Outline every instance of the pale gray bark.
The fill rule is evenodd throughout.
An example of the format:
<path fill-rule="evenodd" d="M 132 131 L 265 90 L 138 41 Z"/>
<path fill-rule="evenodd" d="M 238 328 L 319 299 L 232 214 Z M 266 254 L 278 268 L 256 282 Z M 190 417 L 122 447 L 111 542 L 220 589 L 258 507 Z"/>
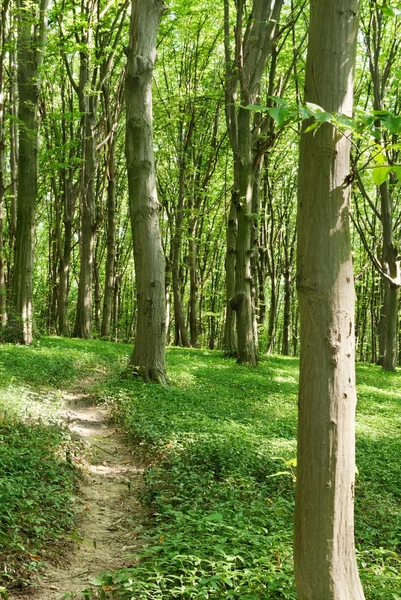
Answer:
<path fill-rule="evenodd" d="M 38 161 L 38 142 L 39 120 L 38 109 L 40 86 L 39 69 L 42 63 L 46 41 L 46 16 L 48 0 L 42 0 L 36 8 L 36 24 L 33 25 L 32 4 L 26 0 L 18 0 L 18 85 L 19 101 L 18 112 L 19 124 L 18 187 L 16 242 L 12 302 L 13 338 L 22 343 L 31 345 L 33 338 L 33 329 L 32 290 L 34 259 L 35 220 L 37 195 Z"/>
<path fill-rule="evenodd" d="M 164 7 L 163 0 L 132 0 L 132 7 L 129 44 L 127 51 L 126 100 L 127 127 L 126 132 L 126 152 L 129 187 L 129 198 L 133 240 L 137 294 L 137 326 L 134 349 L 129 363 L 144 379 L 162 383 L 166 382 L 165 361 L 166 316 L 165 311 L 165 263 L 158 217 L 160 206 L 157 197 L 153 143 L 152 110 L 152 79 L 154 63 L 156 58 L 156 41 L 159 23 Z"/>
<path fill-rule="evenodd" d="M 364 596 L 357 569 L 354 544 L 355 418 L 356 396 L 355 382 L 354 285 L 349 224 L 350 187 L 346 179 L 350 170 L 350 141 L 327 122 L 313 133 L 302 133 L 300 149 L 298 223 L 297 280 L 300 314 L 301 357 L 300 362 L 298 449 L 294 549 L 297 596 L 299 600 L 363 600 Z M 357 37 L 359 0 L 312 0 L 311 5 L 305 99 L 321 106 L 324 110 L 352 115 L 353 106 L 353 78 Z"/>

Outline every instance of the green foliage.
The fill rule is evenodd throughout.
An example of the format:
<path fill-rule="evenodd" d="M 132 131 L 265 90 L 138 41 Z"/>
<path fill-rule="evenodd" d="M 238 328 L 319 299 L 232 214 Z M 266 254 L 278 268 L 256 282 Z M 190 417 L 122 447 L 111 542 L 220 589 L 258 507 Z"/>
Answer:
<path fill-rule="evenodd" d="M 297 371 L 299 361 L 289 358 L 262 359 L 257 370 L 240 367 L 216 352 L 173 349 L 167 354 L 171 384 L 166 388 L 148 385 L 139 381 L 111 379 L 102 395 L 111 404 L 116 415 L 149 454 L 150 463 L 145 473 L 145 490 L 142 500 L 153 514 L 142 533 L 145 544 L 143 552 L 133 557 L 135 567 L 105 575 L 96 581 L 101 598 L 162 598 L 275 598 L 296 599 L 292 569 L 292 518 L 294 499 Z M 358 470 L 356 492 L 356 538 L 359 563 L 367 600 L 388 599 L 393 592 L 395 598 L 401 586 L 400 528 L 401 522 L 400 500 L 401 470 L 398 458 L 401 452 L 399 407 L 401 400 L 399 375 L 383 374 L 379 368 L 362 366 L 358 370 L 360 397 L 358 420 Z"/>
<path fill-rule="evenodd" d="M 0 571 L 0 583 L 13 586 L 27 583 L 31 574 L 39 568 L 43 560 L 42 550 L 44 546 L 55 540 L 73 524 L 75 512 L 73 500 L 75 475 L 74 469 L 66 459 L 69 446 L 69 437 L 59 428 L 7 419 L 0 422 L 0 462 L 1 466 L 0 489 L 0 562 L 5 568 Z"/>

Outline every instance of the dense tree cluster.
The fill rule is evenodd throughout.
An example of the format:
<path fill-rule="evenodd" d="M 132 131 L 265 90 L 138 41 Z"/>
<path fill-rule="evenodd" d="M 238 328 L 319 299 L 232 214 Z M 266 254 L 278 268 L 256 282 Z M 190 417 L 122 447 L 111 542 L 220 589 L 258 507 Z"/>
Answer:
<path fill-rule="evenodd" d="M 309 7 L 306 2 L 223 2 L 206 8 L 202 1 L 188 5 L 178 0 L 165 5 L 159 32 L 153 87 L 154 144 L 161 239 L 165 258 L 166 326 L 167 343 L 220 347 L 241 361 L 255 364 L 257 351 L 297 353 L 299 321 L 294 282 L 297 176 L 297 151 L 300 123 L 290 117 L 289 106 L 302 106 Z M 126 112 L 124 98 L 131 3 L 96 0 L 62 0 L 52 3 L 8 0 L 2 3 L 0 74 L 0 308 L 3 339 L 30 343 L 34 331 L 127 340 L 134 338 L 136 296 L 124 145 Z M 394 369 L 399 359 L 397 346 L 399 281 L 398 232 L 398 178 L 399 94 L 398 90 L 400 17 L 397 8 L 366 0 L 362 6 L 356 76 L 356 107 L 362 124 L 352 144 L 353 240 L 357 295 L 357 358 L 381 362 L 386 369 Z"/>
<path fill-rule="evenodd" d="M 310 597 L 363 598 L 353 556 L 352 528 L 353 472 L 354 357 L 379 363 L 388 371 L 398 366 L 398 307 L 401 282 L 399 249 L 400 110 L 400 5 L 370 0 L 331 3 L 324 0 L 224 0 L 220 3 L 150 0 L 3 0 L 0 15 L 0 339 L 29 345 L 38 331 L 90 338 L 136 341 L 130 363 L 144 378 L 165 383 L 164 344 L 217 347 L 242 363 L 256 366 L 258 352 L 298 353 L 301 344 L 300 419 L 300 480 L 297 493 L 298 587 L 302 598 L 309 598 L 317 552 L 326 554 L 325 574 L 337 569 L 346 573 L 334 591 L 332 579 L 322 579 Z M 307 473 L 319 438 L 323 449 L 316 480 Z M 303 508 L 316 484 L 316 507 L 310 523 Z M 323 538 L 312 552 L 309 544 L 314 528 Z M 330 476 L 323 501 L 321 476 Z M 354 284 L 356 288 L 356 322 L 354 327 Z M 313 429 L 314 446 L 307 446 Z M 323 525 L 314 521 L 319 512 Z"/>

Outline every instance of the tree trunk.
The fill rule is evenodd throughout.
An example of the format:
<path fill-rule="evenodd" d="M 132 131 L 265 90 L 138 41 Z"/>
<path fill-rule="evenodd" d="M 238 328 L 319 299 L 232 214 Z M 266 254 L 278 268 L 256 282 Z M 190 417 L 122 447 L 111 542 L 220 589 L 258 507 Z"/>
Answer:
<path fill-rule="evenodd" d="M 81 200 L 81 229 L 80 252 L 80 267 L 78 289 L 78 299 L 75 332 L 75 336 L 86 339 L 91 338 L 92 334 L 92 287 L 94 263 L 94 253 L 96 222 L 96 199 L 94 191 L 94 181 L 96 173 L 96 137 L 95 133 L 96 123 L 96 102 L 93 97 L 89 98 L 86 96 L 86 86 L 90 76 L 86 73 L 84 77 L 86 83 L 81 87 L 85 92 L 85 96 L 81 110 L 84 114 L 83 141 L 83 180 Z M 85 60 L 81 69 L 88 70 Z"/>
<path fill-rule="evenodd" d="M 128 174 L 130 211 L 132 228 L 137 292 L 137 326 L 134 349 L 129 363 L 144 379 L 162 383 L 166 383 L 165 358 L 166 317 L 165 312 L 165 263 L 158 217 L 160 206 L 157 198 L 153 144 L 152 105 L 152 81 L 153 69 L 156 56 L 156 41 L 159 23 L 164 7 L 162 0 L 133 0 L 131 17 L 129 46 L 127 52 L 126 95 L 127 126 L 126 131 L 126 153 Z"/>
<path fill-rule="evenodd" d="M 231 60 L 229 2 L 225 0 L 224 7 L 224 22 L 226 73 L 225 98 L 227 127 L 234 158 L 234 188 L 238 193 L 235 202 L 238 227 L 236 239 L 235 278 L 235 294 L 229 301 L 230 308 L 236 312 L 237 334 L 237 362 L 252 365 L 257 365 L 256 342 L 254 332 L 254 300 L 251 261 L 255 251 L 253 229 L 254 223 L 253 212 L 253 190 L 255 177 L 259 168 L 259 149 L 257 138 L 260 132 L 260 118 L 253 119 L 252 112 L 245 107 L 255 105 L 259 102 L 260 87 L 263 74 L 272 47 L 277 25 L 281 11 L 283 0 L 268 1 L 254 0 L 244 29 L 245 7 L 243 2 L 236 3 L 235 58 Z M 239 89 L 240 105 L 236 104 Z"/>
<path fill-rule="evenodd" d="M 8 239 L 9 257 L 7 272 L 7 298 L 9 305 L 12 305 L 13 267 L 13 261 L 15 254 L 16 222 L 17 206 L 17 195 L 18 145 L 18 123 L 17 78 L 16 43 L 13 19 L 11 14 L 11 25 L 9 35 L 9 40 L 11 47 L 9 51 L 9 71 L 10 75 L 9 94 L 9 108 L 11 117 L 9 127 L 10 159 L 10 178 L 11 176 L 9 199 L 9 232 Z"/>
<path fill-rule="evenodd" d="M 330 124 L 326 123 L 312 133 L 302 133 L 300 147 L 298 215 L 297 284 L 300 312 L 301 344 L 298 445 L 294 548 L 297 595 L 299 600 L 363 600 L 364 596 L 358 574 L 354 544 L 355 415 L 356 399 L 355 378 L 354 285 L 349 224 L 350 188 L 346 181 L 350 168 L 350 141 Z M 306 73 L 306 101 L 316 103 L 325 110 L 351 115 L 353 102 L 353 78 L 358 27 L 359 0 L 312 0 Z"/>
<path fill-rule="evenodd" d="M 181 345 L 184 347 L 191 347 L 185 322 L 182 304 L 182 296 L 180 288 L 181 279 L 180 276 L 180 264 L 182 236 L 182 229 L 184 202 L 185 188 L 185 153 L 188 148 L 184 147 L 181 149 L 182 155 L 180 158 L 180 166 L 178 199 L 176 211 L 174 235 L 171 242 L 172 246 L 172 282 L 174 303 L 175 333 L 175 345 Z"/>
<path fill-rule="evenodd" d="M 108 181 L 107 190 L 107 252 L 103 309 L 101 331 L 101 337 L 110 338 L 110 333 L 112 309 L 113 293 L 115 281 L 116 232 L 116 209 L 115 205 L 116 187 L 115 143 L 114 135 L 109 148 L 109 153 L 107 169 L 107 177 Z"/>
<path fill-rule="evenodd" d="M 399 286 L 391 283 L 387 280 L 383 278 L 384 296 L 381 319 L 382 349 L 382 354 L 379 360 L 384 370 L 391 371 L 395 371 L 397 366 L 398 358 L 398 312 Z M 381 209 L 381 217 L 383 233 L 382 267 L 384 272 L 389 275 L 392 279 L 396 280 L 398 267 L 397 258 L 398 253 L 393 241 L 393 231 L 392 216 L 393 210 L 391 193 L 387 181 L 380 186 Z"/>
<path fill-rule="evenodd" d="M 5 327 L 7 320 L 6 295 L 5 275 L 6 269 L 6 263 L 4 237 L 5 194 L 5 151 L 4 108 L 4 77 L 5 73 L 4 66 L 4 62 L 6 55 L 5 49 L 6 33 L 6 22 L 9 3 L 9 0 L 4 0 L 0 15 L 0 327 Z"/>
<path fill-rule="evenodd" d="M 42 63 L 46 37 L 46 15 L 48 0 L 41 0 L 39 8 L 39 27 L 33 31 L 32 22 L 31 3 L 26 0 L 20 0 L 18 4 L 19 11 L 18 24 L 18 86 L 19 100 L 18 117 L 20 125 L 19 132 L 17 224 L 12 302 L 13 339 L 25 344 L 31 344 L 33 339 L 33 328 L 32 291 L 34 260 L 35 226 L 38 170 L 38 139 L 39 123 L 38 108 L 40 85 L 39 68 Z"/>
<path fill-rule="evenodd" d="M 235 189 L 232 193 L 233 197 L 231 203 L 227 226 L 226 235 L 227 247 L 225 263 L 226 277 L 226 313 L 224 329 L 223 349 L 225 356 L 230 357 L 236 356 L 237 348 L 237 341 L 235 327 L 235 311 L 231 306 L 230 302 L 235 294 L 235 274 L 236 252 L 235 254 L 237 231 L 237 217 L 235 199 L 238 193 Z"/>

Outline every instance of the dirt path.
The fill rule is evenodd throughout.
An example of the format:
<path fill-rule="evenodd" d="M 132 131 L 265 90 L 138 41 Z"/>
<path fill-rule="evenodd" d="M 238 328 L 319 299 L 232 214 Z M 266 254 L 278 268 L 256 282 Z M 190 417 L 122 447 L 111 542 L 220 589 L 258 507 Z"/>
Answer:
<path fill-rule="evenodd" d="M 61 600 L 65 594 L 72 593 L 71 598 L 82 598 L 81 591 L 90 586 L 90 581 L 99 573 L 129 566 L 133 561 L 124 557 L 137 551 L 140 543 L 136 540 L 135 526 L 139 523 L 141 517 L 137 494 L 142 484 L 142 468 L 137 464 L 128 440 L 118 428 L 109 422 L 107 410 L 94 405 L 94 399 L 83 390 L 77 388 L 66 395 L 66 406 L 62 414 L 74 436 L 78 436 L 88 448 L 86 459 L 83 465 L 84 476 L 81 485 L 82 511 L 78 523 L 79 539 L 70 550 L 66 548 L 56 564 L 48 562 L 37 588 L 28 593 L 10 596 L 10 600 Z"/>

